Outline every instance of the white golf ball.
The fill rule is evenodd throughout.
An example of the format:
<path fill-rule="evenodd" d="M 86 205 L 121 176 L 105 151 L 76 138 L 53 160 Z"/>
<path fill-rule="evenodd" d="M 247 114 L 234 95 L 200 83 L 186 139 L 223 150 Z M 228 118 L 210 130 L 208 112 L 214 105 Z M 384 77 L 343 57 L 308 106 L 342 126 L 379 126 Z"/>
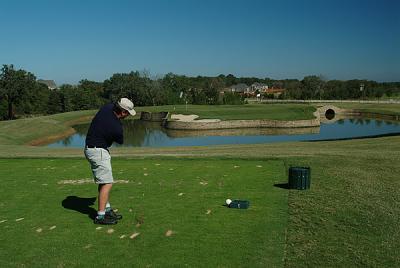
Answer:
<path fill-rule="evenodd" d="M 226 199 L 226 204 L 228 205 L 233 201 L 231 199 Z"/>

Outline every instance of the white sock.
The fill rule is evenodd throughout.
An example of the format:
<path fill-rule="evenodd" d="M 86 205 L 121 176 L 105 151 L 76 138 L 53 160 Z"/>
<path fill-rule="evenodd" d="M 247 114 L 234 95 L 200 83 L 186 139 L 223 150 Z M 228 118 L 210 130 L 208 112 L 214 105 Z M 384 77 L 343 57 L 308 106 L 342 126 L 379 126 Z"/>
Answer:
<path fill-rule="evenodd" d="M 97 212 L 98 216 L 99 217 L 104 217 L 105 215 L 105 211 L 99 211 Z"/>
<path fill-rule="evenodd" d="M 107 202 L 106 205 L 106 211 L 107 211 L 111 210 L 111 206 L 109 202 Z"/>

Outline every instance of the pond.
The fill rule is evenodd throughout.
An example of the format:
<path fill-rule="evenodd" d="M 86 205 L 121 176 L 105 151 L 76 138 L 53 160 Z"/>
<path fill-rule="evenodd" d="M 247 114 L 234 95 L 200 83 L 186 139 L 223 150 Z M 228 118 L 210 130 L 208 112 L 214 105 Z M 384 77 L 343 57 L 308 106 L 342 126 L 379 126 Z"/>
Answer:
<path fill-rule="evenodd" d="M 255 129 L 200 130 L 199 131 L 177 130 L 171 130 L 163 128 L 158 122 L 147 122 L 139 120 L 129 120 L 123 121 L 125 142 L 123 146 L 144 147 L 187 146 L 199 146 L 233 144 L 249 144 L 266 143 L 290 141 L 309 141 L 341 139 L 400 134 L 400 125 L 398 121 L 387 121 L 376 119 L 348 118 L 350 119 L 342 119 L 332 123 L 327 124 L 323 124 L 319 127 L 305 128 L 279 128 L 269 129 L 265 128 Z M 64 139 L 48 145 L 50 147 L 79 147 L 83 148 L 85 144 L 85 136 L 88 130 L 89 124 L 74 126 L 76 133 Z M 114 146 L 122 146 L 114 143 Z"/>

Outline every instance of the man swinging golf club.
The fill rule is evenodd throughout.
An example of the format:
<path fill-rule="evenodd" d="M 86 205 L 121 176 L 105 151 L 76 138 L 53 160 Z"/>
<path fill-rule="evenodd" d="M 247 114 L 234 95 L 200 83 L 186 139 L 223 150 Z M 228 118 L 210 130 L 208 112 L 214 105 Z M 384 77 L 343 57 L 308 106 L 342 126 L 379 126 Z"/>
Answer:
<path fill-rule="evenodd" d="M 110 192 L 113 184 L 113 179 L 111 163 L 111 157 L 108 149 L 112 144 L 114 142 L 121 144 L 123 143 L 123 131 L 122 124 L 120 120 L 125 118 L 130 115 L 134 116 L 136 114 L 132 101 L 126 98 L 121 98 L 118 102 L 105 105 L 99 110 L 93 119 L 89 128 L 86 138 L 84 153 L 91 166 L 95 183 L 98 184 L 98 210 L 97 215 L 93 222 L 96 224 L 116 224 L 118 220 L 122 219 L 122 215 L 116 214 L 113 210 L 110 204 L 109 199 Z"/>

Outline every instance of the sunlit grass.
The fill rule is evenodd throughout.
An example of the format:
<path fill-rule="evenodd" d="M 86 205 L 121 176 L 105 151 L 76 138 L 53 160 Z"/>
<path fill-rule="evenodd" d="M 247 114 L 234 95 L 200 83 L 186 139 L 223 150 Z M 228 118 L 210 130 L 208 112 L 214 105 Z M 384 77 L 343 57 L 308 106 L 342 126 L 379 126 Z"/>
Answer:
<path fill-rule="evenodd" d="M 20 266 L 35 267 L 79 266 L 92 267 L 104 265 L 122 267 L 128 266 L 141 267 L 189 266 L 194 267 L 251 267 L 282 266 L 283 262 L 287 216 L 287 191 L 273 186 L 283 180 L 285 175 L 283 161 L 241 160 L 161 160 L 113 160 L 114 178 L 130 183 L 116 183 L 113 188 L 111 203 L 125 216 L 117 225 L 97 227 L 89 216 L 95 212 L 97 187 L 91 181 L 87 160 L 29 159 L 0 160 L 0 175 L 3 186 L 0 190 L 0 222 L 1 238 L 0 267 Z M 226 198 L 250 200 L 251 204 L 248 210 L 229 209 L 223 205 Z M 89 180 L 82 184 L 70 184 L 71 180 L 77 182 L 81 180 Z"/>

